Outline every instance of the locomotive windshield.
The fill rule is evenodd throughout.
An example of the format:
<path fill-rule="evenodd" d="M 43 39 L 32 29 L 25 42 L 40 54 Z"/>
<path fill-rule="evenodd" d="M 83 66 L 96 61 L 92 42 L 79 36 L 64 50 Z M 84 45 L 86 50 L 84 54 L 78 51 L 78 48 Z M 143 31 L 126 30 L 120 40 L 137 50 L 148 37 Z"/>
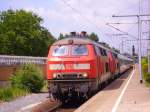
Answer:
<path fill-rule="evenodd" d="M 81 56 L 88 55 L 88 49 L 86 45 L 63 45 L 61 46 L 55 46 L 53 47 L 52 56 L 67 56 L 68 55 L 69 57 L 69 54 L 73 56 Z M 70 52 L 72 53 L 69 53 Z"/>
<path fill-rule="evenodd" d="M 68 55 L 69 46 L 63 45 L 64 46 L 59 46 L 53 50 L 52 55 L 53 56 L 63 56 Z"/>
<path fill-rule="evenodd" d="M 88 47 L 87 49 L 86 45 L 76 45 L 72 46 L 72 55 L 77 55 L 75 56 L 80 55 L 88 55 Z"/>

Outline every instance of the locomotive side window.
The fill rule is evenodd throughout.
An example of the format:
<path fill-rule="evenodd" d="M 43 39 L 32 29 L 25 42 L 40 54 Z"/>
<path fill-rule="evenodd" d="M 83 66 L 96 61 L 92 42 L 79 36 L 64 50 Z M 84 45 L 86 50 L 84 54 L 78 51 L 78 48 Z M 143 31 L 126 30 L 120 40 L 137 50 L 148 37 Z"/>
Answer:
<path fill-rule="evenodd" d="M 121 68 L 119 67 L 119 63 L 117 63 L 117 69 Z"/>
<path fill-rule="evenodd" d="M 80 55 L 88 55 L 88 49 L 86 45 L 73 45 L 72 47 L 72 51 L 71 54 L 73 55 L 77 55 L 75 56 Z"/>
<path fill-rule="evenodd" d="M 101 48 L 99 48 L 100 51 L 102 56 L 104 56 L 103 49 Z"/>
<path fill-rule="evenodd" d="M 107 56 L 107 53 L 105 49 L 101 48 L 99 48 L 100 51 L 102 56 Z"/>
<path fill-rule="evenodd" d="M 106 50 L 103 49 L 103 52 L 104 56 L 107 56 Z"/>
<path fill-rule="evenodd" d="M 105 64 L 106 72 L 109 72 L 109 64 L 107 63 Z"/>
<path fill-rule="evenodd" d="M 115 58 L 119 58 L 118 57 L 116 53 L 113 53 L 113 57 Z"/>
<path fill-rule="evenodd" d="M 52 53 L 52 56 L 63 56 L 68 55 L 68 53 L 69 47 L 65 45 L 61 46 L 59 46 L 55 48 L 54 49 Z"/>
<path fill-rule="evenodd" d="M 101 55 L 99 48 L 96 46 L 95 49 L 96 55 L 99 56 Z"/>

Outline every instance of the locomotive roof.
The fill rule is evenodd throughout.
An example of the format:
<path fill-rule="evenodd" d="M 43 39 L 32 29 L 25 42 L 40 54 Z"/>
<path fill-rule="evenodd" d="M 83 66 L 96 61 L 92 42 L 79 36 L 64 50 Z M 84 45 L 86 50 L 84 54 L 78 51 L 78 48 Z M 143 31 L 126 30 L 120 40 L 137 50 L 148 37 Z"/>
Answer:
<path fill-rule="evenodd" d="M 69 40 L 73 40 L 73 44 L 79 45 L 82 44 L 92 44 L 100 47 L 108 51 L 110 51 L 119 55 L 119 58 L 127 60 L 131 60 L 131 59 L 121 54 L 114 51 L 113 50 L 106 47 L 102 45 L 101 45 L 98 43 L 86 38 L 78 38 L 72 37 L 74 38 L 67 38 L 59 40 L 52 44 L 55 46 L 56 44 L 56 46 L 59 45 L 69 45 L 69 43 L 70 45 Z"/>
<path fill-rule="evenodd" d="M 73 44 L 94 44 L 92 43 L 94 42 L 89 39 L 83 38 L 85 39 L 79 38 L 64 38 L 66 39 L 62 39 L 54 43 L 53 45 L 68 45 L 69 43 L 68 44 L 69 40 L 73 40 Z"/>
<path fill-rule="evenodd" d="M 114 52 L 114 51 L 102 45 L 87 38 L 79 38 L 73 37 L 71 38 L 67 38 L 56 41 L 53 45 L 55 46 L 56 45 L 67 45 L 70 43 L 67 41 L 72 40 L 73 40 L 73 44 L 79 45 L 82 44 L 92 44 L 100 47 L 108 51 Z"/>

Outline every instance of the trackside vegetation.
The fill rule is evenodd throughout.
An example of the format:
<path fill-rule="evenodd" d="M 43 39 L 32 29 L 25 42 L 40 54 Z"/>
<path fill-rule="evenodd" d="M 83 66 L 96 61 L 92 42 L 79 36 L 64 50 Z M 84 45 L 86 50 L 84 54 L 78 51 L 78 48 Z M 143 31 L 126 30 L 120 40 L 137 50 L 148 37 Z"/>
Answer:
<path fill-rule="evenodd" d="M 149 86 L 150 86 L 150 72 L 148 72 L 148 61 L 147 57 L 144 57 L 142 60 L 142 67 L 143 77 L 146 85 Z"/>
<path fill-rule="evenodd" d="M 14 73 L 12 77 L 10 78 L 11 86 L 6 88 L 1 88 L 0 91 L 0 100 L 3 101 L 9 101 L 20 96 L 24 96 L 30 93 L 36 93 L 40 92 L 43 87 L 45 83 L 44 82 L 44 78 L 42 73 L 38 67 L 34 65 L 30 64 L 26 65 L 25 65 L 20 68 L 22 69 L 20 69 Z"/>
<path fill-rule="evenodd" d="M 11 80 L 11 84 L 13 88 L 14 87 L 22 89 L 26 89 L 30 91 L 30 92 L 34 92 L 35 93 L 40 92 L 40 91 L 44 85 L 44 78 L 42 72 L 38 67 L 32 64 L 27 64 L 29 65 L 24 65 L 20 70 L 16 71 L 16 73 L 12 76 L 10 80 Z"/>
<path fill-rule="evenodd" d="M 0 100 L 3 101 L 9 101 L 16 98 L 20 96 L 24 96 L 28 94 L 30 92 L 28 90 L 24 89 L 17 88 L 13 87 L 8 87 L 6 88 L 1 88 L 0 91 Z"/>

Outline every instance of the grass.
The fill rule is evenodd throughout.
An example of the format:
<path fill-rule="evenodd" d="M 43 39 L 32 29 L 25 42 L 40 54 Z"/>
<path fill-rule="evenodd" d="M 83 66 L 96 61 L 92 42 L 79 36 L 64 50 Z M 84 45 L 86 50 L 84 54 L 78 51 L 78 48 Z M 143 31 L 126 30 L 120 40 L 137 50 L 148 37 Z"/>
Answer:
<path fill-rule="evenodd" d="M 144 82 L 147 87 L 150 87 L 150 72 L 148 72 L 148 61 L 147 57 L 146 57 L 142 59 L 142 70 L 143 74 Z"/>
<path fill-rule="evenodd" d="M 30 91 L 26 90 L 12 87 L 7 87 L 9 88 L 1 88 L 0 91 L 0 101 L 11 101 L 11 100 L 16 98 L 20 96 L 24 96 L 30 93 L 28 92 Z"/>
<path fill-rule="evenodd" d="M 150 87 L 150 83 L 146 81 L 144 81 L 144 84 L 147 86 L 145 87 Z"/>
<path fill-rule="evenodd" d="M 48 87 L 47 89 L 48 85 L 47 81 L 44 81 L 44 85 L 42 89 L 41 88 L 41 92 L 48 92 Z"/>
<path fill-rule="evenodd" d="M 16 88 L 17 87 L 9 87 L 5 88 L 0 88 L 0 103 L 3 102 L 10 101 L 21 96 L 25 96 L 29 94 L 30 92 L 28 90 Z M 41 91 L 42 92 L 47 92 L 48 91 L 47 86 L 47 81 L 44 82 L 44 86 Z"/>

